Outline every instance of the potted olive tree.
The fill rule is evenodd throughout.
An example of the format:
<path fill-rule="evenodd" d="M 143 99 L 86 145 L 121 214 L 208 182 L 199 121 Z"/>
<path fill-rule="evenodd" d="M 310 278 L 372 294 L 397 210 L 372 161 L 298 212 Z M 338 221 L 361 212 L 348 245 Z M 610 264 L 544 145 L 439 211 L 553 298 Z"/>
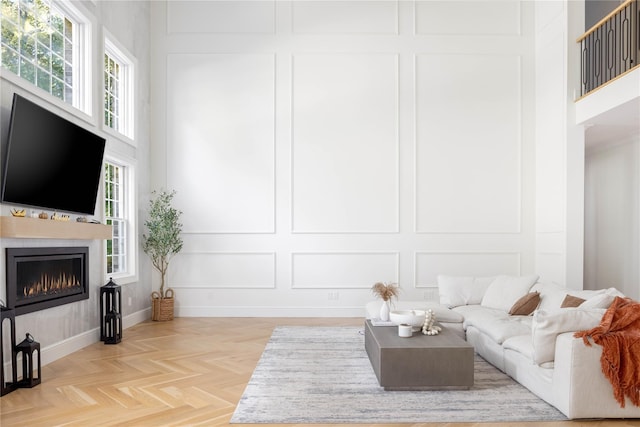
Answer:
<path fill-rule="evenodd" d="M 161 276 L 159 292 L 154 290 L 151 295 L 152 307 L 152 320 L 157 321 L 172 320 L 174 311 L 174 290 L 168 287 L 165 291 L 166 275 L 171 258 L 182 249 L 183 243 L 181 236 L 182 225 L 179 221 L 182 212 L 172 207 L 172 201 L 176 191 L 162 191 L 158 192 L 154 191 L 149 203 L 148 219 L 144 222 L 147 232 L 142 234 L 142 247 L 144 251 L 151 259 L 154 268 L 158 270 Z"/>

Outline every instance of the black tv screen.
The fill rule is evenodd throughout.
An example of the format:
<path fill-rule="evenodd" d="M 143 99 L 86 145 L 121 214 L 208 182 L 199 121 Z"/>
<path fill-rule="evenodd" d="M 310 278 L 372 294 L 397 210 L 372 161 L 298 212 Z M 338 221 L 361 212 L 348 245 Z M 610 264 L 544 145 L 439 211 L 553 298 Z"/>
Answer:
<path fill-rule="evenodd" d="M 2 202 L 18 205 L 83 214 L 94 215 L 97 193 L 100 181 L 105 144 L 105 139 L 57 115 L 14 93 L 3 172 L 2 193 Z"/>

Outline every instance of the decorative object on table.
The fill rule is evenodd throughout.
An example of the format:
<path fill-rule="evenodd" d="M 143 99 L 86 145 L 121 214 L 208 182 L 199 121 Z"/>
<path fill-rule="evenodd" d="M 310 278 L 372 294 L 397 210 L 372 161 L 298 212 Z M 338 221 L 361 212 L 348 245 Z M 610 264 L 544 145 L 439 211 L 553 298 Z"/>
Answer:
<path fill-rule="evenodd" d="M 48 219 L 49 217 L 47 213 L 43 211 L 38 215 L 39 220 L 40 219 Z"/>
<path fill-rule="evenodd" d="M 76 222 L 83 223 L 87 223 L 87 218 L 85 216 L 81 216 L 76 218 Z"/>
<path fill-rule="evenodd" d="M 122 305 L 121 298 L 121 287 L 110 278 L 109 282 L 100 288 L 100 305 L 101 327 L 101 340 L 106 344 L 116 344 L 120 342 L 122 338 L 122 320 L 121 309 Z"/>
<path fill-rule="evenodd" d="M 17 217 L 25 217 L 26 215 L 26 210 L 24 209 L 19 209 L 21 210 L 15 209 L 11 209 L 11 212 L 12 216 Z"/>
<path fill-rule="evenodd" d="M 150 256 L 153 266 L 160 272 L 161 280 L 159 291 L 155 291 L 151 293 L 152 311 L 152 321 L 163 321 L 172 320 L 174 316 L 174 291 L 169 288 L 165 291 L 166 276 L 169 262 L 174 255 L 181 251 L 184 242 L 181 237 L 182 225 L 179 221 L 182 212 L 176 209 L 171 204 L 176 191 L 163 191 L 152 193 L 155 197 L 150 200 L 148 218 L 144 224 L 147 229 L 148 234 L 142 234 L 142 245 L 144 252 Z"/>
<path fill-rule="evenodd" d="M 13 391 L 17 388 L 17 361 L 15 349 L 16 344 L 15 327 L 15 310 L 11 308 L 5 307 L 4 302 L 0 300 L 0 385 L 0 396 L 3 396 Z M 5 363 L 4 359 L 5 339 L 3 333 L 5 329 L 4 324 L 6 319 L 9 323 L 9 328 L 10 334 L 8 338 L 7 346 L 10 350 L 11 365 L 10 368 L 12 378 L 8 378 L 5 382 Z"/>
<path fill-rule="evenodd" d="M 430 336 L 437 335 L 442 329 L 441 327 L 434 324 L 436 317 L 434 311 L 430 309 L 426 311 L 424 323 L 422 327 L 422 333 Z"/>
<path fill-rule="evenodd" d="M 21 354 L 22 362 L 22 379 L 16 383 L 17 387 L 22 388 L 31 388 L 41 383 L 41 354 L 40 345 L 29 332 L 28 334 L 27 332 L 25 340 L 15 346 L 16 359 L 19 354 Z M 34 360 L 37 356 L 37 365 L 34 365 Z"/>
<path fill-rule="evenodd" d="M 392 310 L 390 313 L 390 320 L 394 325 L 406 324 L 410 325 L 414 331 L 418 331 L 423 325 L 425 321 L 426 314 L 426 310 Z"/>
<path fill-rule="evenodd" d="M 390 302 L 393 297 L 398 297 L 399 289 L 396 283 L 388 283 L 376 282 L 372 287 L 372 291 L 375 295 L 383 300 L 380 312 L 380 320 L 387 321 L 391 318 L 389 316 L 390 310 Z"/>
<path fill-rule="evenodd" d="M 398 327 L 398 335 L 401 337 L 412 337 L 413 333 L 413 328 L 411 325 L 407 324 L 399 324 Z"/>

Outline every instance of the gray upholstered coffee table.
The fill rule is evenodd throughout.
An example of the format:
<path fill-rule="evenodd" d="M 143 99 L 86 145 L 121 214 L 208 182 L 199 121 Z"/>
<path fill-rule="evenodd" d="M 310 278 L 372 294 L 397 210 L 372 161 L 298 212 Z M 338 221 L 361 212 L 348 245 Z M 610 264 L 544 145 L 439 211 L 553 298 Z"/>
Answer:
<path fill-rule="evenodd" d="M 426 390 L 433 389 L 466 388 L 473 386 L 474 380 L 474 348 L 455 333 L 444 328 L 438 335 L 430 336 L 424 335 L 420 332 L 414 332 L 412 337 L 408 338 L 398 337 L 398 327 L 384 326 L 372 326 L 371 321 L 365 320 L 365 348 L 379 383 L 386 390 Z"/>

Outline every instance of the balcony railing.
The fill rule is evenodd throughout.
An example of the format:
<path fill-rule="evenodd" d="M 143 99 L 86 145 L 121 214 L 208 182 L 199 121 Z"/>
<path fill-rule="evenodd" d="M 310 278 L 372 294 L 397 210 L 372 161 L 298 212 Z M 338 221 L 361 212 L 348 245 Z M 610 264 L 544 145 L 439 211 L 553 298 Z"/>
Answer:
<path fill-rule="evenodd" d="M 640 65 L 640 0 L 627 0 L 590 29 L 576 41 L 581 45 L 581 97 L 630 71 Z"/>

